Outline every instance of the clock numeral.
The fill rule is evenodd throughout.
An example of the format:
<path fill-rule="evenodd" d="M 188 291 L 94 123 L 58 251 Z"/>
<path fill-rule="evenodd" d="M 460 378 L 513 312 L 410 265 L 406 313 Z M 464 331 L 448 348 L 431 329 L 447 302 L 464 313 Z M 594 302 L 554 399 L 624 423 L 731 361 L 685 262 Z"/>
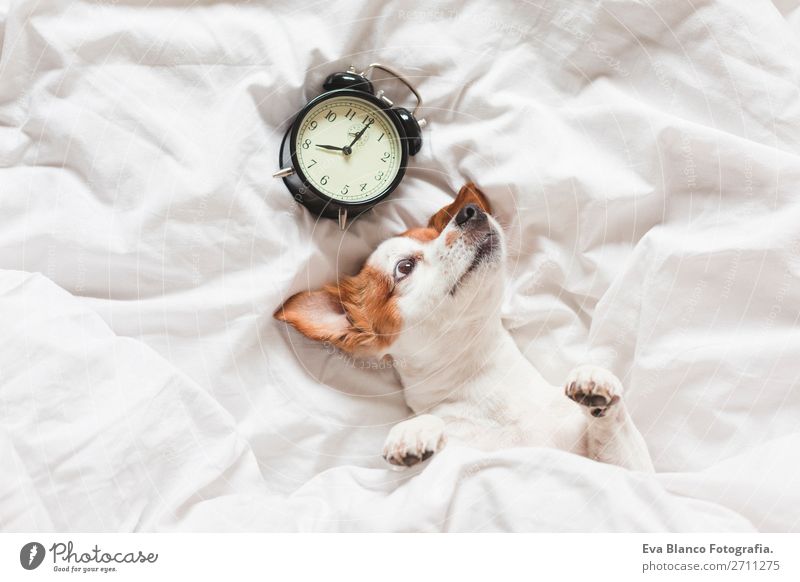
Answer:
<path fill-rule="evenodd" d="M 335 121 L 336 117 L 336 113 L 331 110 L 325 115 L 325 119 L 331 122 Z"/>
<path fill-rule="evenodd" d="M 329 176 L 326 175 L 321 178 L 320 183 L 323 185 L 327 185 L 329 177 Z"/>
<path fill-rule="evenodd" d="M 363 123 L 368 126 L 373 124 L 375 120 L 373 116 L 372 118 L 368 113 L 364 118 Z"/>
<path fill-rule="evenodd" d="M 346 115 L 345 116 L 347 119 L 352 121 L 355 116 L 356 112 L 357 111 L 351 110 L 353 109 L 348 109 L 348 111 Z"/>
<path fill-rule="evenodd" d="M 306 139 L 302 144 L 302 148 L 305 149 L 309 149 L 309 148 L 311 144 L 310 139 Z"/>
<path fill-rule="evenodd" d="M 390 159 L 391 156 L 389 152 L 385 152 L 383 156 L 382 158 L 381 156 L 381 161 L 386 162 Z"/>
<path fill-rule="evenodd" d="M 310 130 L 315 130 L 318 126 L 318 125 L 317 121 L 313 120 L 309 123 Z"/>
<path fill-rule="evenodd" d="M 348 194 L 349 190 L 349 185 L 345 185 L 341 191 L 341 194 L 344 195 Z"/>
<path fill-rule="evenodd" d="M 375 180 L 379 181 L 383 178 L 384 174 L 384 172 L 382 171 L 380 171 L 376 174 L 375 179 Z"/>
<path fill-rule="evenodd" d="M 360 189 L 362 192 L 365 191 L 366 188 L 368 184 L 367 183 L 363 183 L 360 185 Z"/>
<path fill-rule="evenodd" d="M 385 133 L 382 133 L 380 137 L 377 140 L 377 142 L 380 142 L 383 137 L 384 137 Z"/>
<path fill-rule="evenodd" d="M 307 168 L 310 168 L 317 164 L 317 161 L 315 159 L 311 159 L 310 162 L 312 163 L 308 164 Z"/>

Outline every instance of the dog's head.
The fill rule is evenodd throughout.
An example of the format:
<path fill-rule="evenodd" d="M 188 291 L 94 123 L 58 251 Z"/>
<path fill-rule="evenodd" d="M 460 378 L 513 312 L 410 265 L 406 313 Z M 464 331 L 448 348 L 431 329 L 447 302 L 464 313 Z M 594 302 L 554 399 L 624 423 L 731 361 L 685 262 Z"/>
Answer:
<path fill-rule="evenodd" d="M 372 253 L 358 274 L 346 277 L 317 291 L 298 293 L 288 299 L 275 313 L 275 317 L 290 324 L 309 338 L 328 342 L 349 353 L 361 356 L 404 355 L 438 347 L 437 342 L 451 342 L 460 336 L 465 343 L 498 310 L 502 297 L 502 268 L 505 256 L 505 244 L 502 229 L 490 214 L 491 208 L 484 194 L 472 183 L 463 186 L 454 202 L 432 216 L 427 227 L 412 229 L 385 241 Z"/>

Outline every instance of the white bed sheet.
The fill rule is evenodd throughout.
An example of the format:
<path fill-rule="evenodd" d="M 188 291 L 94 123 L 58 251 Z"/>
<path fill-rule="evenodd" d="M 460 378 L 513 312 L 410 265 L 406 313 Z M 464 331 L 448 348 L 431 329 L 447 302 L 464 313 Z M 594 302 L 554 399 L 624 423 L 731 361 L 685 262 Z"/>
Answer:
<path fill-rule="evenodd" d="M 797 531 L 800 527 L 800 395 L 798 391 L 800 270 L 800 47 L 797 2 L 674 1 L 526 2 L 179 2 L 167 0 L 104 2 L 38 0 L 0 3 L 0 527 L 5 530 L 320 530 Z M 518 448 L 489 454 L 453 445 L 420 468 L 399 473 L 386 469 L 378 454 L 388 428 L 408 414 L 392 372 L 364 370 L 281 327 L 270 316 L 286 295 L 354 271 L 379 240 L 423 222 L 466 180 L 475 180 L 490 197 L 510 237 L 512 252 L 504 319 L 528 358 L 555 384 L 576 364 L 589 361 L 608 366 L 624 380 L 633 415 L 654 454 L 657 476 L 631 473 L 552 450 Z M 272 179 L 280 139 L 293 113 L 318 91 L 326 74 L 375 61 L 391 64 L 411 75 L 425 99 L 425 145 L 392 200 L 342 233 L 332 221 L 318 221 L 294 204 L 281 183 Z"/>

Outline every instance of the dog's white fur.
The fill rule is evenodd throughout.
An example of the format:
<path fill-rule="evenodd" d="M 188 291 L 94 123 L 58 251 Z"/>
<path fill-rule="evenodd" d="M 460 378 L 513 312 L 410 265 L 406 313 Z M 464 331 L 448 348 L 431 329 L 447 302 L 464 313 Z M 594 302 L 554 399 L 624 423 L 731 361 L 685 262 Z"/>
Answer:
<path fill-rule="evenodd" d="M 432 241 L 403 235 L 383 242 L 369 257 L 367 265 L 393 279 L 392 299 L 402 325 L 390 343 L 373 356 L 390 356 L 403 365 L 396 366 L 404 390 L 406 402 L 415 416 L 392 427 L 382 451 L 385 459 L 395 465 L 410 466 L 441 450 L 449 439 L 487 450 L 523 446 L 553 447 L 634 470 L 654 471 L 645 442 L 625 408 L 620 380 L 608 370 L 594 366 L 581 366 L 572 371 L 561 388 L 550 385 L 522 354 L 501 322 L 499 312 L 503 295 L 506 248 L 503 232 L 496 220 L 478 205 L 470 204 L 471 218 L 459 224 L 455 214 L 473 199 L 463 190 L 449 210 L 453 217 Z M 410 274 L 398 273 L 398 263 L 413 257 L 415 262 Z M 338 325 L 346 325 L 347 317 L 340 317 Z M 319 311 L 313 317 L 325 317 Z"/>

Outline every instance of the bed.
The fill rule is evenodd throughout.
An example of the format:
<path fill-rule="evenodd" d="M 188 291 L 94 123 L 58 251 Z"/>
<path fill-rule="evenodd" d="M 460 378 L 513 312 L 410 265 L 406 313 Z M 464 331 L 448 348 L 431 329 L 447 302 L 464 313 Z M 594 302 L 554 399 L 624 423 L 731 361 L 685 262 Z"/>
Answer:
<path fill-rule="evenodd" d="M 0 3 L 0 526 L 12 531 L 792 531 L 800 530 L 800 281 L 800 13 L 794 0 L 533 2 L 232 2 L 20 0 Z M 510 239 L 509 288 L 502 317 L 526 356 L 556 385 L 576 363 L 594 362 L 622 377 L 631 411 L 654 457 L 656 475 L 633 473 L 550 449 L 518 448 L 489 453 L 452 445 L 420 467 L 393 472 L 379 456 L 388 427 L 409 415 L 392 370 L 372 370 L 300 336 L 271 317 L 288 295 L 353 272 L 381 240 L 425 221 L 471 179 L 487 193 Z M 351 223 L 347 231 L 307 213 L 274 178 L 281 138 L 294 113 L 318 92 L 329 73 L 382 61 L 407 73 L 424 97 L 424 145 L 389 203 Z"/>

